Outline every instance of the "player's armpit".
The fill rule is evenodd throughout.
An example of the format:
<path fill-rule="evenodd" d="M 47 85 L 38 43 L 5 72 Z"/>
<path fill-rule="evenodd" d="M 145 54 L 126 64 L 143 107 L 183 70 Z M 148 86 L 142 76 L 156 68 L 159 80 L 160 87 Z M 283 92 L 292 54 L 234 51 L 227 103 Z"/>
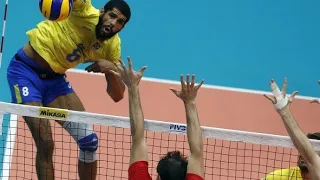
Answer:
<path fill-rule="evenodd" d="M 120 77 L 117 76 L 111 73 L 106 73 L 105 76 L 107 83 L 107 92 L 109 95 L 113 100 L 113 101 L 118 102 L 123 99 L 125 90 L 125 86 Z"/>

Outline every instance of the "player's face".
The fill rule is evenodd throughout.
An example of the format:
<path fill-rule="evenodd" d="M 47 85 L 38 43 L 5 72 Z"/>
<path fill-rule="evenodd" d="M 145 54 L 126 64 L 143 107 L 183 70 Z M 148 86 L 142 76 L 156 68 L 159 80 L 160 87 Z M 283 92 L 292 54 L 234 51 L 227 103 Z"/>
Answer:
<path fill-rule="evenodd" d="M 120 31 L 124 26 L 126 21 L 126 17 L 116 8 L 113 8 L 113 9 L 106 12 L 105 13 L 102 9 L 101 13 L 98 24 L 97 23 L 96 30 L 96 38 L 103 41 L 110 38 Z"/>

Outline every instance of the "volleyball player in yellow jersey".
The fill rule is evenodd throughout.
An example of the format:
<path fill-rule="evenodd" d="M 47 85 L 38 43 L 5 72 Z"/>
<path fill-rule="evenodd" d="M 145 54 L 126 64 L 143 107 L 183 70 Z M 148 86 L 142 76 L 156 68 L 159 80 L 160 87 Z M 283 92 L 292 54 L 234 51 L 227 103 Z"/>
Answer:
<path fill-rule="evenodd" d="M 266 95 L 264 96 L 267 98 L 273 103 L 275 108 L 281 117 L 288 133 L 293 143 L 299 152 L 298 167 L 293 168 L 283 169 L 277 170 L 269 174 L 263 179 L 268 180 L 303 180 L 307 179 L 316 180 L 320 180 L 320 152 L 315 151 L 309 139 L 315 139 L 320 140 L 320 133 L 317 133 L 305 135 L 300 128 L 294 118 L 290 111 L 290 105 L 298 91 L 293 92 L 289 98 L 286 93 L 287 87 L 287 80 L 286 77 L 281 92 L 274 80 L 271 80 L 270 85 L 274 97 Z"/>
<path fill-rule="evenodd" d="M 65 72 L 70 68 L 74 67 L 80 63 L 90 61 L 94 63 L 86 68 L 87 71 L 105 73 L 107 84 L 107 92 L 116 103 L 122 99 L 125 89 L 123 82 L 109 71 L 116 70 L 120 57 L 120 39 L 117 33 L 122 30 L 131 17 L 131 13 L 130 8 L 126 2 L 122 0 L 112 0 L 106 3 L 101 12 L 93 7 L 90 0 L 74 0 L 73 10 L 67 20 L 56 22 L 46 20 L 39 23 L 37 27 L 27 32 L 29 38 L 29 42 L 15 54 L 10 63 L 7 70 L 7 77 L 12 96 L 12 102 L 17 103 L 38 106 L 42 106 L 81 111 L 85 110 L 80 100 L 66 79 Z M 78 169 L 80 179 L 95 179 L 97 171 L 96 153 L 98 145 L 98 138 L 91 125 L 64 121 L 57 121 L 74 139 L 80 149 Z M 37 175 L 39 180 L 54 180 L 53 158 L 54 144 L 52 138 L 52 133 L 49 121 L 37 118 L 24 117 L 35 141 L 37 148 L 36 165 Z M 85 83 L 89 85 L 90 81 Z"/>

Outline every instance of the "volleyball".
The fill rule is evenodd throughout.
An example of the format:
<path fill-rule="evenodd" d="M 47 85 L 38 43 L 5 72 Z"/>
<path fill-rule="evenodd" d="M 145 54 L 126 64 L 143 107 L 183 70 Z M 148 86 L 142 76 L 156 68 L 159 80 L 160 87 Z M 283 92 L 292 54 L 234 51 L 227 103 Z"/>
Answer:
<path fill-rule="evenodd" d="M 39 0 L 39 7 L 42 14 L 46 19 L 53 21 L 61 21 L 67 19 L 72 11 L 73 5 L 73 0 Z"/>

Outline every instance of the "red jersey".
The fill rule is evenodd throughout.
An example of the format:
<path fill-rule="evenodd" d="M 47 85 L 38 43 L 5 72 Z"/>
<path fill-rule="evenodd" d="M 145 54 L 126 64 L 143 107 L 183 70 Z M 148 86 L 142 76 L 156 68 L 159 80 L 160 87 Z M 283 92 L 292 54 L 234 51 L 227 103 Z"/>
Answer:
<path fill-rule="evenodd" d="M 129 180 L 152 180 L 150 175 L 148 171 L 148 162 L 146 161 L 138 161 L 130 165 L 128 172 L 129 172 Z M 190 173 L 189 172 L 186 176 L 186 180 L 204 180 L 202 177 L 196 174 Z"/>
<path fill-rule="evenodd" d="M 148 162 L 146 161 L 138 161 L 130 165 L 128 172 L 129 172 L 129 180 L 152 180 L 150 175 L 148 171 Z"/>
<path fill-rule="evenodd" d="M 202 177 L 196 174 L 191 173 L 187 173 L 186 178 L 186 180 L 204 180 Z"/>

